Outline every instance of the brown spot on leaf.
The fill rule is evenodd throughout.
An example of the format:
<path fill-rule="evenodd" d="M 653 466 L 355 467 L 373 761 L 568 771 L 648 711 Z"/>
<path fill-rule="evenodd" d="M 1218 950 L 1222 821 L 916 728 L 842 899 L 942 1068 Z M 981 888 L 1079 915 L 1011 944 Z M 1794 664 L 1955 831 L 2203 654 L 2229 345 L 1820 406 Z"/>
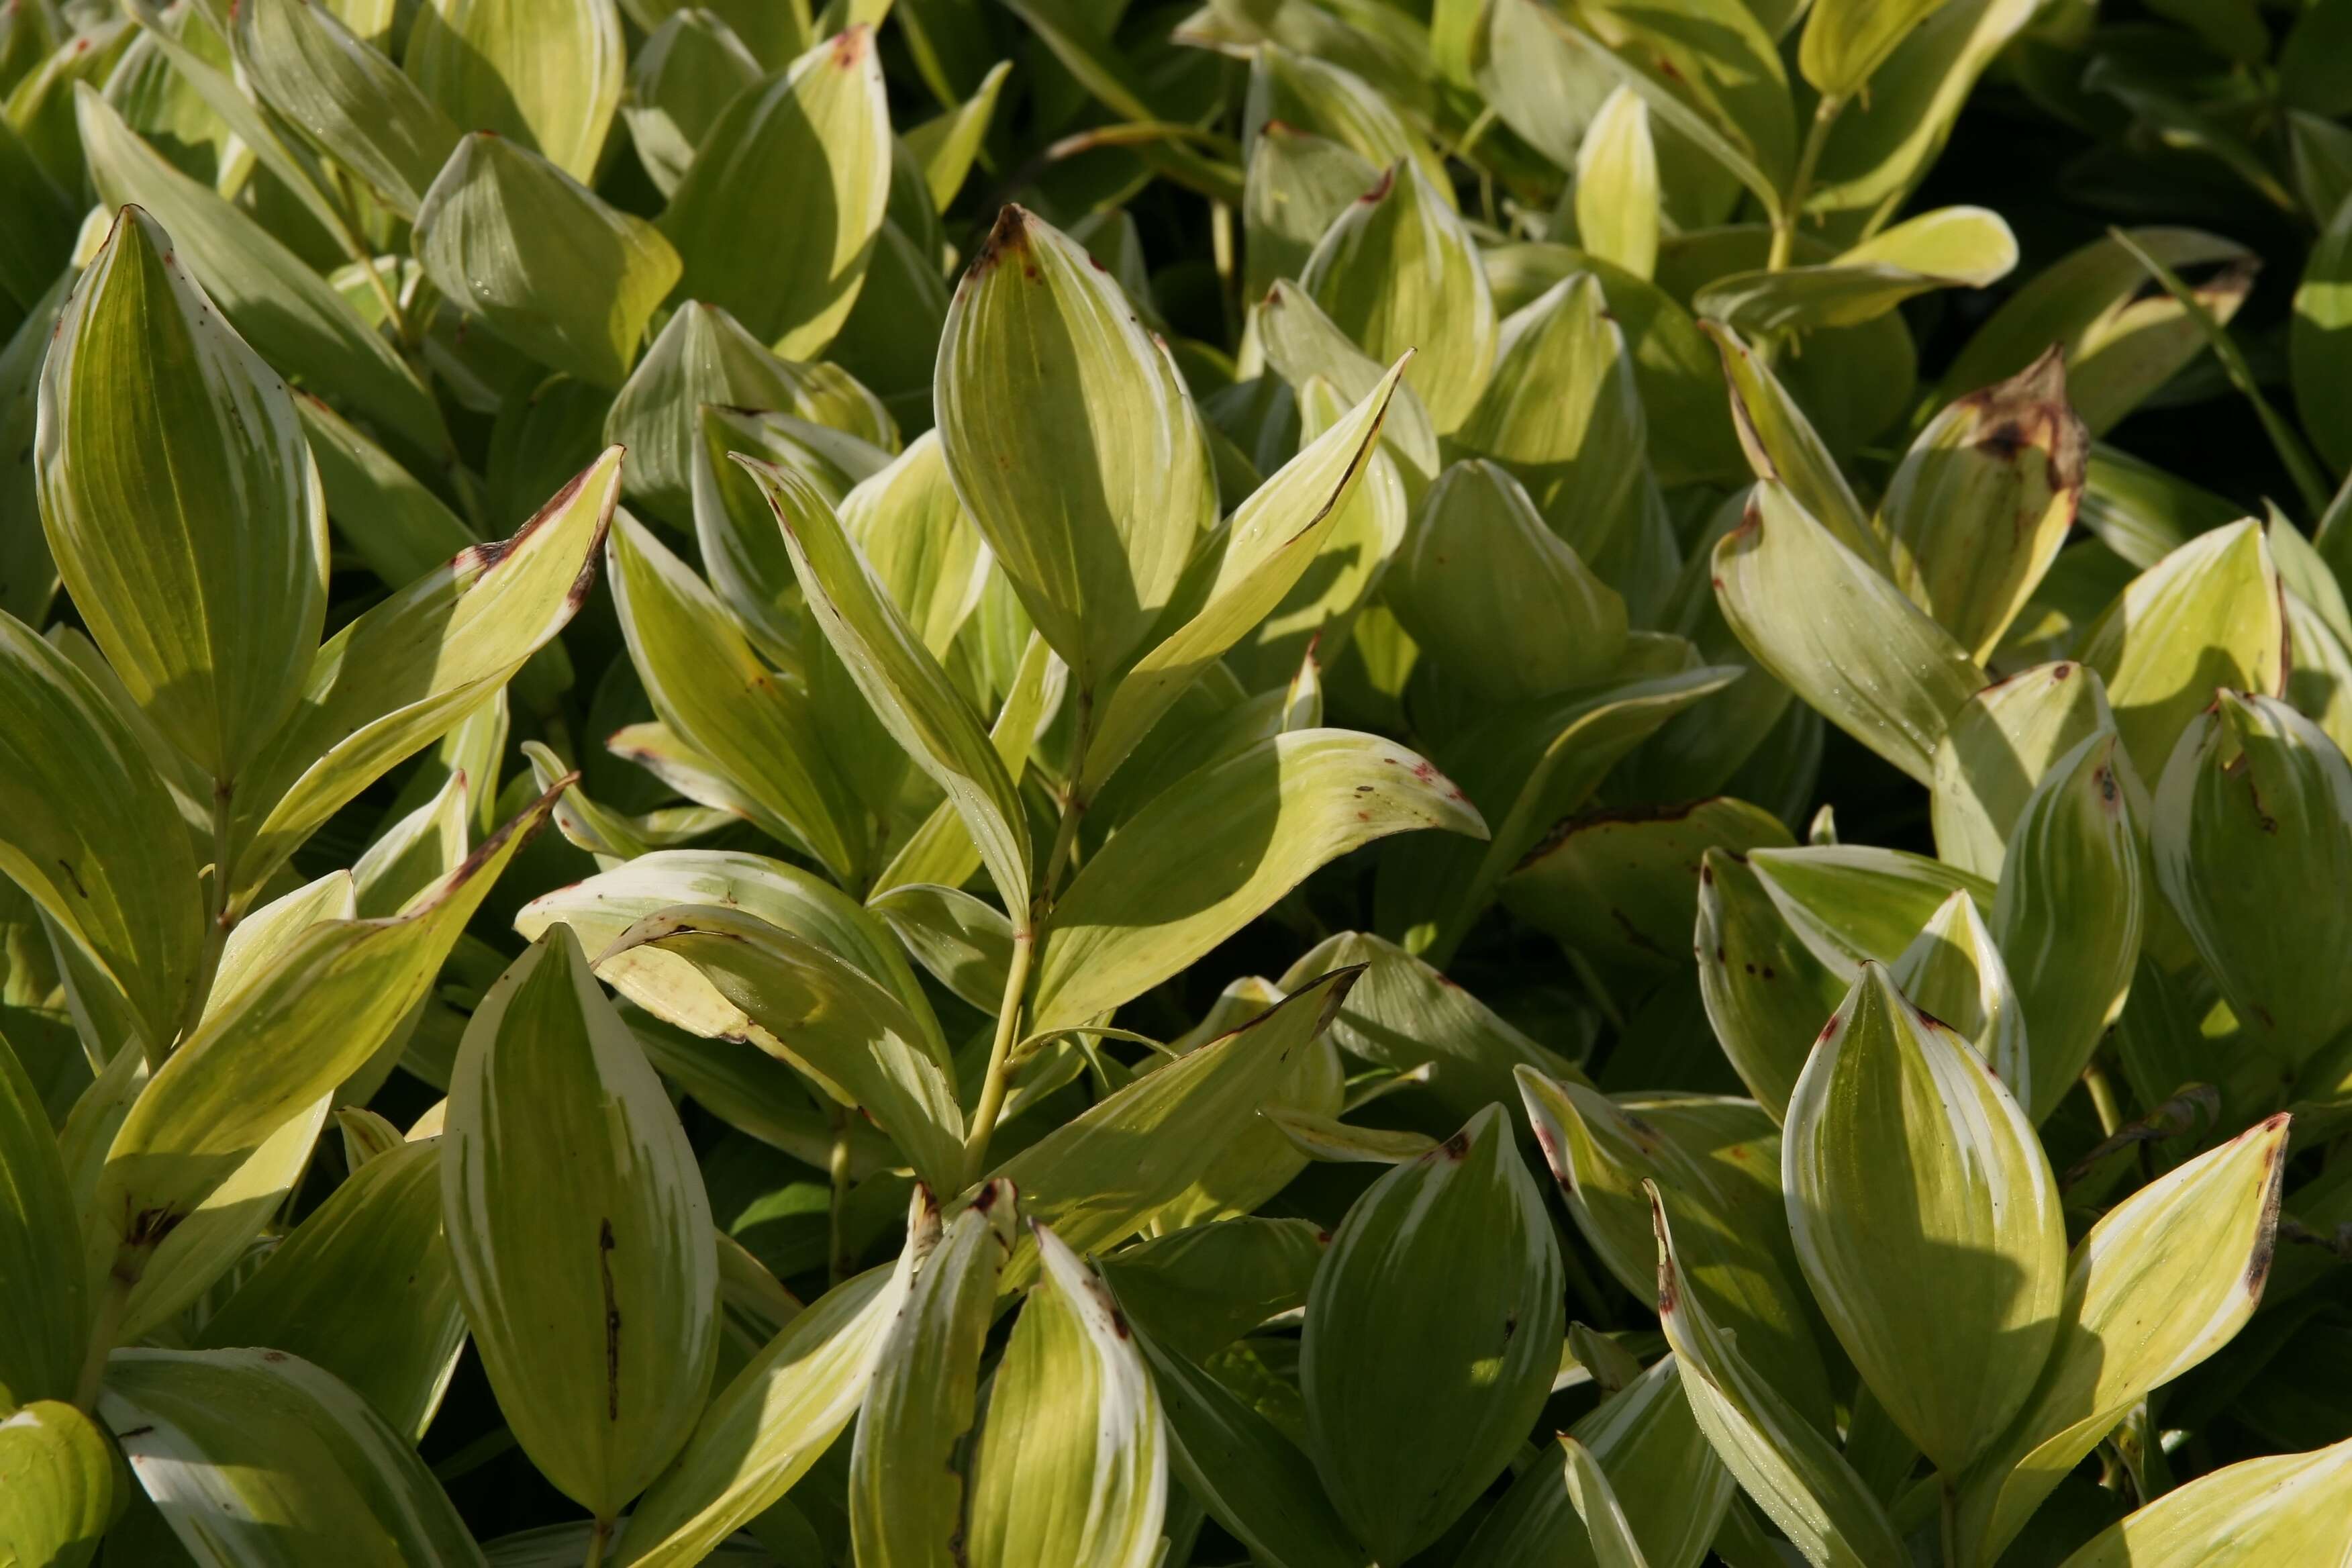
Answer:
<path fill-rule="evenodd" d="M 618 1382 L 622 1315 L 617 1304 L 611 1257 L 616 1246 L 612 1222 L 607 1216 L 600 1220 L 598 1266 L 604 1309 L 605 1338 L 605 1365 L 608 1420 L 619 1421 Z"/>

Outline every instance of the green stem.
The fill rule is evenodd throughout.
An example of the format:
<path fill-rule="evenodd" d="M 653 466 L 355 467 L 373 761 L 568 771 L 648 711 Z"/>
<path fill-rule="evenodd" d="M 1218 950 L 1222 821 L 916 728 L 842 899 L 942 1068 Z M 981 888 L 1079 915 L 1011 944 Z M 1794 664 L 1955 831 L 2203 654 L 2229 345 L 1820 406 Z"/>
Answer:
<path fill-rule="evenodd" d="M 829 1175 L 831 1185 L 828 1245 L 828 1284 L 836 1286 L 848 1278 L 850 1270 L 846 1242 L 845 1206 L 850 1188 L 850 1152 L 848 1109 L 836 1104 L 831 1108 L 830 1116 L 833 1135 L 829 1161 Z"/>
<path fill-rule="evenodd" d="M 595 1521 L 583 1563 L 583 1568 L 600 1568 L 611 1541 L 614 1530 L 614 1521 L 608 1518 L 599 1517 Z"/>
<path fill-rule="evenodd" d="M 86 1359 L 77 1384 L 74 1404 L 86 1413 L 92 1412 L 106 1367 L 120 1335 L 133 1285 L 110 1268 L 93 1327 Z"/>
<path fill-rule="evenodd" d="M 1773 271 L 1784 269 L 1790 263 L 1795 233 L 1830 132 L 1848 100 L 1839 96 L 1824 96 L 1818 104 L 1789 191 L 1775 219 L 1767 268 Z"/>
<path fill-rule="evenodd" d="M 1086 805 L 1074 795 L 1065 802 L 1055 838 L 1047 859 L 1042 888 L 1045 899 L 1049 900 L 1056 889 L 1062 873 L 1074 852 L 1079 826 L 1087 808 Z"/>
<path fill-rule="evenodd" d="M 1941 1521 L 1940 1532 L 1943 1562 L 1947 1568 L 1960 1568 L 1959 1525 L 1957 1489 L 1950 1480 L 1945 1479 L 1940 1485 L 1941 1505 Z"/>
<path fill-rule="evenodd" d="M 967 1186 L 977 1180 L 984 1171 L 988 1147 L 1008 1091 L 1013 1048 L 1034 945 L 1033 920 L 1014 934 L 1013 954 L 982 1086 L 967 1136 L 965 1167 Z"/>
<path fill-rule="evenodd" d="M 226 942 L 237 917 L 232 903 L 235 870 L 232 846 L 232 784 L 215 780 L 213 793 L 212 826 L 215 851 L 211 885 L 207 890 L 205 931 L 195 973 L 182 1008 L 174 1040 L 166 1044 L 166 1049 L 187 1038 L 202 1019 Z"/>

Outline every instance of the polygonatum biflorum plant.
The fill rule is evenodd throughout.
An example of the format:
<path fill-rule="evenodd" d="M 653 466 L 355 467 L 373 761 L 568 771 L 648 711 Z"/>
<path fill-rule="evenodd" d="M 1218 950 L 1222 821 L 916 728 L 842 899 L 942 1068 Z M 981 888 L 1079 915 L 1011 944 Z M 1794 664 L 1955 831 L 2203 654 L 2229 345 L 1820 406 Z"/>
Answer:
<path fill-rule="evenodd" d="M 889 1568 L 2326 1568 L 2352 1559 L 2352 0 L 0 0 L 0 1564 Z"/>

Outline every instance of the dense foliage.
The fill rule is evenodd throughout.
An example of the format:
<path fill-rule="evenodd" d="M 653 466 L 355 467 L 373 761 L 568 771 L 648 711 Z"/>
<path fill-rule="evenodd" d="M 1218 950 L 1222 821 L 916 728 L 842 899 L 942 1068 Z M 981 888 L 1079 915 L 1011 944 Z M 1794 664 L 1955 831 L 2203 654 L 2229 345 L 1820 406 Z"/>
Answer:
<path fill-rule="evenodd" d="M 2352 1564 L 2352 0 L 0 0 L 0 1565 L 782 1564 L 782 1568 L 1839 1568 Z"/>

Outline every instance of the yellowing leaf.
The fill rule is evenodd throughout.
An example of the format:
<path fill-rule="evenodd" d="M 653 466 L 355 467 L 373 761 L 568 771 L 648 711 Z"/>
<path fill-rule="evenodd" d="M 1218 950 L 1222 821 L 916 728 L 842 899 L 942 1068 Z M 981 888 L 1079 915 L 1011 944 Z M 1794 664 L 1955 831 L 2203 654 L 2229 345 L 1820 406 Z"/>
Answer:
<path fill-rule="evenodd" d="M 517 141 L 583 184 L 592 181 L 622 91 L 625 54 L 619 15 L 611 0 L 425 0 L 410 24 L 404 61 L 407 74 L 462 132 L 488 132 Z"/>
<path fill-rule="evenodd" d="M 1970 1043 L 1922 1011 L 1874 963 L 1829 1022 L 1791 1096 L 1782 1139 L 1783 1179 L 1798 1260 L 1825 1316 L 1884 1409 L 1941 1471 L 1955 1476 L 1992 1441 L 2024 1402 L 2056 1332 L 2066 1244 L 2056 1181 L 2030 1120 Z"/>
<path fill-rule="evenodd" d="M 1142 326 L 1119 286 L 1071 239 L 1015 205 L 1005 208 L 956 292 L 940 349 L 935 399 L 945 458 L 958 494 L 1038 629 L 1070 667 L 1081 694 L 1105 692 L 1115 671 L 1139 648 L 1216 515 L 1216 489 L 1197 416 L 1174 363 Z"/>
<path fill-rule="evenodd" d="M 1284 732 L 1192 776 L 1183 789 L 1166 791 L 1133 817 L 1083 868 L 1059 899 L 1044 928 L 1027 1028 L 1034 1034 L 1088 1020 L 1180 972 L 1260 913 L 1312 871 L 1346 851 L 1394 833 L 1429 827 L 1483 837 L 1484 823 L 1460 793 L 1425 761 L 1389 742 L 1357 732 L 1328 729 Z"/>
<path fill-rule="evenodd" d="M 26 1402 L 0 1422 L 0 1555 L 14 1563 L 78 1568 L 90 1561 L 116 1510 L 116 1461 L 107 1439 L 89 1416 L 68 1404 L 44 1399 Z"/>
<path fill-rule="evenodd" d="M 1891 480 L 1879 514 L 1894 559 L 1895 582 L 1979 660 L 1988 659 L 2050 565 L 2074 522 L 2084 487 L 2088 447 L 2084 428 L 2066 402 L 2064 365 L 2053 350 L 2018 374 L 1951 403 L 1922 431 Z"/>
<path fill-rule="evenodd" d="M 2072 1252 L 2055 1345 L 2024 1408 L 1996 1445 L 1972 1468 L 1960 1486 L 1959 1540 L 1965 1561 L 1993 1561 L 2061 1479 L 2149 1392 L 2193 1367 L 2227 1342 L 2253 1312 L 2272 1259 L 2287 1137 L 2287 1118 L 2281 1114 L 2164 1174 L 2109 1211 Z"/>
<path fill-rule="evenodd" d="M 1656 260 L 1661 199 L 1659 164 L 1646 105 L 1631 88 L 1620 85 L 1606 98 L 1580 145 L 1576 164 L 1574 195 L 1578 241 L 1585 251 L 1643 279 L 1652 275 Z"/>
<path fill-rule="evenodd" d="M 506 971 L 473 1016 L 453 1071 L 440 1173 L 444 1224 L 466 1316 L 505 1417 L 540 1472 L 603 1521 L 609 1521 L 681 1449 L 702 1411 L 717 1354 L 717 1267 L 708 1201 L 692 1151 L 656 1075 L 594 979 L 573 932 L 557 926 Z"/>
<path fill-rule="evenodd" d="M 1863 89 L 1910 31 L 1937 8 L 1937 0 L 1825 0 L 1809 12 L 1800 48 L 1799 62 L 1804 77 L 1826 98 L 1843 99 Z"/>
<path fill-rule="evenodd" d="M 1658 1249 L 1657 1310 L 1697 1424 L 1742 1487 L 1811 1562 L 1822 1568 L 1865 1568 L 1901 1562 L 1906 1554 L 1899 1536 L 1870 1490 L 1826 1437 L 1760 1375 L 1732 1333 L 1720 1326 L 1684 1270 L 1655 1184 L 1647 1184 Z"/>
<path fill-rule="evenodd" d="M 2141 779 L 2160 779 L 2183 732 L 2222 687 L 2268 696 L 2282 695 L 2289 663 L 2278 570 L 2260 524 L 2250 519 L 2192 539 L 2134 579 L 2089 632 L 2080 658 L 2103 677 L 2119 733 Z"/>
<path fill-rule="evenodd" d="M 282 382 L 227 324 L 180 260 L 162 226 L 139 208 L 125 208 L 67 308 L 43 370 L 37 464 L 44 517 L 61 573 L 87 625 L 134 699 L 172 741 L 222 784 L 232 784 L 295 706 L 310 651 L 317 646 L 325 609 L 325 509 L 298 416 Z"/>
<path fill-rule="evenodd" d="M 1347 336 L 1380 363 L 1392 364 L 1408 352 L 1419 351 L 1412 379 L 1438 431 L 1451 431 L 1467 417 L 1494 366 L 1499 328 L 1489 289 L 1471 236 L 1459 215 L 1417 162 L 1393 163 L 1382 182 L 1341 212 L 1304 264 L 1299 285 Z"/>
<path fill-rule="evenodd" d="M 873 1377 L 860 1411 L 850 1462 L 848 1511 L 856 1560 L 871 1568 L 952 1568 L 961 1552 L 964 1489 L 954 1462 L 955 1451 L 973 1424 L 981 1362 L 996 1298 L 996 1279 L 1013 1247 L 1014 1194 L 1007 1183 L 982 1184 L 971 1202 L 951 1223 L 917 1277 L 912 1295 L 878 1350 Z"/>
<path fill-rule="evenodd" d="M 1977 692 L 1953 717 L 1936 752 L 1930 810 L 1938 856 L 1952 866 L 1998 880 L 2019 814 L 2051 766 L 2096 731 L 2114 728 L 2104 684 L 2096 673 L 2074 661 L 2059 661 L 2020 671 Z"/>
<path fill-rule="evenodd" d="M 2303 1562 L 2320 1563 L 2342 1552 L 2340 1522 L 2352 1504 L 2352 1441 L 2309 1452 L 2255 1458 L 2218 1468 L 2157 1500 L 2104 1531 L 2067 1559 L 2062 1568 L 2255 1568 L 2261 1564 Z"/>
<path fill-rule="evenodd" d="M 975 1568 L 1018 1568 L 1049 1563 L 1087 1563 L 1092 1568 L 1150 1568 L 1160 1552 L 1167 1489 L 1165 1437 L 1159 1398 L 1134 1337 L 1095 1269 L 1048 1227 L 1031 1221 L 1041 1267 L 1000 1365 L 974 1459 L 970 1515 L 961 1555 Z"/>

